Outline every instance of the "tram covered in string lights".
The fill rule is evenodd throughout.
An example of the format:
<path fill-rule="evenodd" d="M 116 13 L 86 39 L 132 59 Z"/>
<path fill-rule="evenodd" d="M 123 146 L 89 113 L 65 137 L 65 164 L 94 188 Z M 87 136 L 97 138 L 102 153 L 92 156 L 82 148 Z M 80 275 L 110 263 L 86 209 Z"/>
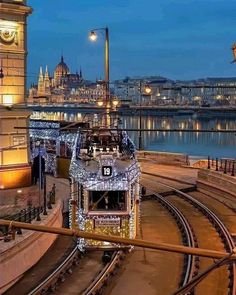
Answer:
<path fill-rule="evenodd" d="M 138 225 L 139 197 L 139 180 L 140 170 L 138 162 L 135 155 L 135 147 L 125 131 L 112 130 L 100 128 L 94 128 L 84 133 L 80 131 L 77 135 L 74 145 L 70 168 L 70 175 L 74 186 L 74 190 L 76 197 L 77 208 L 75 225 L 81 230 L 92 233 L 111 235 L 127 238 L 135 238 Z M 102 241 L 78 239 L 78 245 L 80 249 L 113 249 L 119 246 Z"/>
<path fill-rule="evenodd" d="M 58 163 L 61 158 L 67 158 L 70 163 L 68 177 L 71 181 L 70 225 L 87 232 L 111 235 L 127 238 L 135 238 L 138 226 L 139 214 L 139 197 L 140 193 L 139 182 L 140 168 L 135 153 L 135 146 L 125 131 L 99 127 L 89 128 L 88 123 L 71 123 L 42 120 L 31 120 L 30 125 L 31 149 L 32 160 L 38 156 L 39 152 L 39 147 L 34 143 L 40 142 L 40 149 L 44 151 L 41 155 L 45 162 L 45 171 L 55 176 L 61 176 L 57 174 L 59 170 Z M 113 249 L 119 246 L 100 241 L 79 239 L 78 242 L 79 249 Z"/>

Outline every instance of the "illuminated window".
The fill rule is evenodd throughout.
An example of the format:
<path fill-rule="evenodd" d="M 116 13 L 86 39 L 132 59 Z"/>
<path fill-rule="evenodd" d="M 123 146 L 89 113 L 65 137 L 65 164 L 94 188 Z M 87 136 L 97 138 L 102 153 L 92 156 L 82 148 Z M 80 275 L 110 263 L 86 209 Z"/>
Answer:
<path fill-rule="evenodd" d="M 90 191 L 89 194 L 89 210 L 92 211 L 125 211 L 126 209 L 126 192 L 124 191 Z"/>

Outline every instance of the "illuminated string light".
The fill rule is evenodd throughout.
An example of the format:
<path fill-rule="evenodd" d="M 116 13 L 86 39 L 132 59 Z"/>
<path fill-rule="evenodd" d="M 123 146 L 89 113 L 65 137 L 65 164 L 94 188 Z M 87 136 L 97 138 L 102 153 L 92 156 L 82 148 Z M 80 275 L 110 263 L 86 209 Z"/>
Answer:
<path fill-rule="evenodd" d="M 134 155 L 135 147 L 133 143 L 129 138 L 126 132 L 122 132 L 122 139 L 121 148 L 122 152 L 117 151 L 103 150 L 94 153 L 94 157 L 90 159 L 92 166 L 86 166 L 86 162 L 81 158 L 82 135 L 80 132 L 72 133 L 60 130 L 60 124 L 53 122 L 31 121 L 30 127 L 35 127 L 35 129 L 30 129 L 31 138 L 34 140 L 48 140 L 55 141 L 55 153 L 50 153 L 46 152 L 43 156 L 45 160 L 45 170 L 56 175 L 56 158 L 60 153 L 60 149 L 61 143 L 65 143 L 72 155 L 69 173 L 78 183 L 83 184 L 83 196 L 84 208 L 78 208 L 76 211 L 76 223 L 80 230 L 110 235 L 115 235 L 125 237 L 134 238 L 136 231 L 136 205 L 135 203 L 136 197 L 134 188 L 140 175 L 140 167 Z M 128 214 L 121 215 L 113 213 L 109 215 L 102 213 L 98 215 L 88 215 L 87 212 L 89 196 L 89 191 L 115 191 L 124 191 L 129 192 L 128 196 L 131 200 L 128 204 Z M 110 245 L 119 246 L 114 244 L 98 241 L 87 240 L 79 238 L 78 241 L 78 247 L 81 251 L 88 246 L 105 246 Z M 118 226 L 108 226 L 100 227 L 95 225 L 98 220 L 103 220 L 110 224 L 114 222 L 120 221 Z M 101 168 L 105 166 L 112 166 L 112 176 L 103 176 Z M 72 206 L 69 202 L 70 216 L 69 215 L 70 225 L 72 224 L 71 207 Z M 32 155 L 37 155 L 36 149 L 33 149 Z"/>

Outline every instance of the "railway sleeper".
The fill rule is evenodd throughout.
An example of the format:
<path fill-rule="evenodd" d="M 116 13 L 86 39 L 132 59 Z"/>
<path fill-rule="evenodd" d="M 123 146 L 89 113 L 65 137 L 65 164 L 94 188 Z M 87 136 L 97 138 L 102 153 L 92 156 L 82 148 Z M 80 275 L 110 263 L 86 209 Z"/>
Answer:
<path fill-rule="evenodd" d="M 54 292 L 56 291 L 58 284 L 56 281 L 55 283 L 49 286 L 48 291 L 53 293 Z"/>
<path fill-rule="evenodd" d="M 44 288 L 40 291 L 40 295 L 46 295 L 48 292 L 48 288 Z"/>
<path fill-rule="evenodd" d="M 74 266 L 78 266 L 80 262 L 79 263 L 79 258 L 73 260 L 73 264 Z"/>
<path fill-rule="evenodd" d="M 65 277 L 65 273 L 61 273 L 63 274 L 60 274 L 58 280 L 61 282 L 59 283 L 63 283 L 64 282 L 66 278 Z"/>
<path fill-rule="evenodd" d="M 72 268 L 71 267 L 66 270 L 66 271 L 68 274 L 72 274 L 73 272 Z"/>

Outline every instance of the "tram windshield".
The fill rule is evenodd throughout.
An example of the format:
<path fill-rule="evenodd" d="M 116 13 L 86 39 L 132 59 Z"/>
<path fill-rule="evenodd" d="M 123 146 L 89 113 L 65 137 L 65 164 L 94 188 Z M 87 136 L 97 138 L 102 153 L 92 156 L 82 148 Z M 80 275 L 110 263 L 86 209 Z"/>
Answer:
<path fill-rule="evenodd" d="M 125 211 L 126 209 L 126 200 L 125 196 L 126 196 L 125 191 L 90 191 L 89 196 L 89 210 L 92 211 Z"/>

